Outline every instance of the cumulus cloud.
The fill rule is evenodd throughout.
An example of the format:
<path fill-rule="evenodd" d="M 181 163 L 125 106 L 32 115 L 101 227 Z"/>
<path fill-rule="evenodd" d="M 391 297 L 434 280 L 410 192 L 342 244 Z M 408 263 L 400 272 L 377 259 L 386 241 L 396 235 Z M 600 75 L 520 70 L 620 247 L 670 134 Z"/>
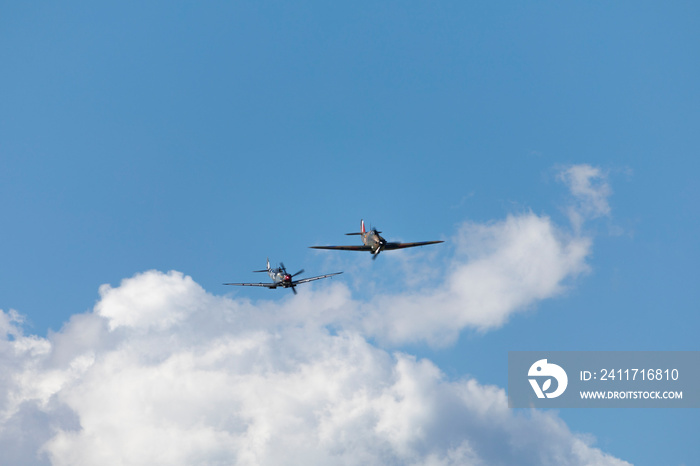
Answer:
<path fill-rule="evenodd" d="M 2 326 L 0 432 L 5 455 L 23 456 L 25 464 L 82 465 L 103 464 L 154 465 L 203 464 L 430 464 L 439 465 L 524 464 L 627 464 L 594 448 L 585 437 L 574 434 L 553 414 L 535 412 L 527 415 L 508 409 L 504 390 L 469 379 L 450 381 L 432 362 L 399 352 L 390 353 L 369 343 L 365 337 L 352 329 L 331 333 L 326 327 L 302 320 L 285 321 L 294 299 L 254 310 L 248 302 L 209 295 L 190 278 L 174 271 L 167 274 L 151 271 L 123 281 L 119 287 L 104 289 L 94 312 L 74 316 L 61 331 L 44 338 L 23 335 L 12 314 L 0 313 Z M 323 291 L 305 290 L 310 305 L 331 310 L 344 295 L 343 285 L 337 284 Z M 24 428 L 25 443 L 12 442 Z M 258 312 L 260 320 L 250 318 L 251 311 Z M 152 317 L 132 319 L 135 314 Z M 181 303 L 198 303 L 193 308 Z"/>
<path fill-rule="evenodd" d="M 368 301 L 357 301 L 343 281 L 309 287 L 291 299 L 258 302 L 212 295 L 183 273 L 150 271 L 124 280 L 118 287 L 101 286 L 99 300 L 92 312 L 74 315 L 61 330 L 44 337 L 23 334 L 20 314 L 0 311 L 0 463 L 70 465 L 115 464 L 133 465 L 376 464 L 484 465 L 488 464 L 627 465 L 592 446 L 589 436 L 575 435 L 554 413 L 510 411 L 503 388 L 484 385 L 473 379 L 448 380 L 433 362 L 371 343 L 395 345 L 420 340 L 435 344 L 453 341 L 465 327 L 484 331 L 504 325 L 509 316 L 563 291 L 570 279 L 585 271 L 592 239 L 556 225 L 549 217 L 527 212 L 486 224 L 464 223 L 451 242 L 454 252 L 445 274 L 430 273 L 432 286 L 402 294 L 377 294 Z M 565 175 L 581 210 L 601 199 L 593 181 L 601 176 L 585 167 L 570 167 Z"/>
<path fill-rule="evenodd" d="M 509 215 L 505 220 L 488 224 L 465 223 L 453 239 L 457 254 L 448 266 L 445 279 L 430 289 L 407 294 L 378 296 L 364 308 L 365 317 L 362 323 L 365 332 L 393 344 L 415 341 L 425 341 L 434 345 L 445 345 L 453 342 L 464 328 L 473 328 L 483 331 L 503 325 L 512 314 L 526 309 L 538 301 L 555 296 L 564 289 L 566 280 L 575 277 L 588 269 L 585 260 L 590 252 L 591 239 L 568 233 L 554 224 L 550 218 L 529 212 L 518 215 Z"/>

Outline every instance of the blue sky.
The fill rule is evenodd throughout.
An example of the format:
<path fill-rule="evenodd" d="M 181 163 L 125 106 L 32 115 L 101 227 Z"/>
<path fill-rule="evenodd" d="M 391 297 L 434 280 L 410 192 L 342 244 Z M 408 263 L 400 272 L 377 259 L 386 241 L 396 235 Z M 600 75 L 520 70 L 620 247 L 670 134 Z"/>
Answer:
<path fill-rule="evenodd" d="M 373 350 L 427 358 L 452 382 L 469 378 L 505 389 L 508 350 L 698 350 L 698 198 L 699 48 L 698 7 L 691 3 L 622 2 L 611 5 L 557 3 L 478 5 L 393 2 L 332 5 L 310 1 L 290 5 L 279 2 L 216 2 L 205 5 L 163 2 L 110 5 L 38 3 L 2 6 L 0 21 L 0 193 L 1 197 L 0 310 L 23 314 L 22 334 L 56 342 L 70 333 L 70 318 L 84 314 L 119 320 L 98 290 L 104 283 L 119 291 L 123 280 L 150 270 L 182 272 L 211 295 L 256 309 L 296 309 L 303 305 L 320 306 L 314 297 L 338 286 L 370 316 L 361 322 L 349 317 L 316 324 L 357 331 Z M 428 338 L 402 339 L 373 327 L 386 300 L 421 295 L 427 302 L 469 262 L 489 255 L 487 242 L 460 249 L 459 241 L 473 239 L 477 227 L 500 231 L 509 218 L 534 220 L 553 227 L 558 241 L 589 240 L 591 249 L 546 292 L 513 305 L 500 323 L 481 329 L 470 320 L 457 328 L 457 338 L 437 347 Z M 563 410 L 554 414 L 573 432 L 595 436 L 594 448 L 634 464 L 694 464 L 700 462 L 696 410 Z M 285 290 L 227 289 L 221 282 L 257 280 L 266 257 L 312 275 L 344 270 L 344 276 L 302 287 L 296 304 Z M 446 240 L 444 245 L 384 254 L 374 262 L 365 254 L 310 250 L 309 245 L 352 243 L 361 218 L 381 229 L 390 241 Z M 586 208 L 561 175 L 569 166 L 598 169 L 596 181 L 609 187 L 608 212 L 587 213 L 580 231 L 571 224 L 570 207 Z"/>

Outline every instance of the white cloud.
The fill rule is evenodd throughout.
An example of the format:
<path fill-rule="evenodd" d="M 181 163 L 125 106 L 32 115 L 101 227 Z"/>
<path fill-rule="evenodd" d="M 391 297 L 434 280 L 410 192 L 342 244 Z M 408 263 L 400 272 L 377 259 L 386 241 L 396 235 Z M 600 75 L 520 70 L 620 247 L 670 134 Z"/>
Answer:
<path fill-rule="evenodd" d="M 452 343 L 464 328 L 473 328 L 483 331 L 499 327 L 514 313 L 523 311 L 538 301 L 555 296 L 565 288 L 565 281 L 587 270 L 585 260 L 590 252 L 591 244 L 590 238 L 570 234 L 559 228 L 547 217 L 526 213 L 518 215 L 510 215 L 505 220 L 485 225 L 465 223 L 452 242 L 456 249 L 456 255 L 448 266 L 445 280 L 430 289 L 396 295 L 378 296 L 364 307 L 363 332 L 393 344 L 422 340 L 434 345 L 443 346 Z"/>
<path fill-rule="evenodd" d="M 19 314 L 0 312 L 0 445 L 2 460 L 17 464 L 89 465 L 98 464 L 152 465 L 283 464 L 410 464 L 453 465 L 519 464 L 546 465 L 621 465 L 626 463 L 595 449 L 586 436 L 574 435 L 556 415 L 534 411 L 526 414 L 508 409 L 504 390 L 469 379 L 450 381 L 433 363 L 399 352 L 393 354 L 368 342 L 370 338 L 395 344 L 419 340 L 439 345 L 454 340 L 463 328 L 492 329 L 504 324 L 509 316 L 561 292 L 569 279 L 586 270 L 585 260 L 591 249 L 591 239 L 560 228 L 547 217 L 527 212 L 485 225 L 466 222 L 452 241 L 455 254 L 441 283 L 405 294 L 381 294 L 366 302 L 357 302 L 342 281 L 307 288 L 292 299 L 256 302 L 210 295 L 189 277 L 177 272 L 150 271 L 125 280 L 117 287 L 102 286 L 94 311 L 73 316 L 61 330 L 44 338 L 22 334 Z M 589 192 L 590 170 L 570 169 L 573 194 Z"/>
<path fill-rule="evenodd" d="M 607 181 L 607 175 L 599 168 L 584 164 L 573 165 L 561 170 L 557 178 L 564 182 L 569 188 L 576 202 L 568 208 L 569 217 L 575 230 L 579 232 L 585 220 L 609 215 L 610 209 L 607 198 L 613 193 Z"/>
<path fill-rule="evenodd" d="M 180 273 L 172 272 L 165 277 L 152 273 L 147 273 L 139 277 L 137 281 L 133 279 L 128 279 L 123 282 L 120 292 L 116 292 L 108 285 L 102 285 L 99 290 L 101 298 L 95 309 L 96 313 L 108 319 L 111 330 L 121 326 L 132 327 L 149 327 L 166 328 L 172 324 L 183 320 L 189 312 L 195 312 L 202 303 L 197 301 L 193 301 L 188 292 L 194 282 L 190 277 L 183 277 Z"/>
<path fill-rule="evenodd" d="M 63 329 L 45 339 L 23 335 L 9 314 L 0 313 L 3 333 L 0 367 L 3 374 L 0 439 L 9 457 L 22 457 L 25 463 L 64 465 L 121 464 L 321 464 L 626 464 L 595 449 L 552 414 L 519 415 L 508 409 L 504 390 L 469 379 L 449 382 L 433 363 L 401 353 L 391 354 L 370 344 L 360 333 L 348 330 L 334 334 L 302 316 L 294 322 L 287 320 L 295 300 L 253 308 L 247 302 L 209 295 L 190 278 L 178 273 L 149 272 L 135 276 L 103 294 L 94 312 L 74 316 Z M 342 284 L 321 291 L 305 290 L 305 306 L 318 312 L 335 308 L 348 298 Z M 23 427 L 24 445 L 11 442 Z M 141 314 L 159 317 L 136 319 L 131 316 Z M 196 303 L 193 308 L 183 307 L 182 303 Z"/>

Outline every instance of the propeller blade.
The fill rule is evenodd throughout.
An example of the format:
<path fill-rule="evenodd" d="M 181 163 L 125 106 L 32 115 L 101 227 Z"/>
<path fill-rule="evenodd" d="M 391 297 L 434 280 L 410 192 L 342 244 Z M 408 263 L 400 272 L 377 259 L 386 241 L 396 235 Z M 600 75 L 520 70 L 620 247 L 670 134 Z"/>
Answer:
<path fill-rule="evenodd" d="M 286 269 L 283 263 L 281 261 L 280 263 L 280 267 L 282 271 L 282 272 L 286 274 Z"/>
<path fill-rule="evenodd" d="M 302 269 L 300 270 L 294 274 L 290 276 L 293 277 L 294 277 L 304 272 L 304 269 Z"/>
<path fill-rule="evenodd" d="M 292 286 L 291 288 L 294 294 L 297 295 L 297 290 L 296 292 L 295 286 Z"/>

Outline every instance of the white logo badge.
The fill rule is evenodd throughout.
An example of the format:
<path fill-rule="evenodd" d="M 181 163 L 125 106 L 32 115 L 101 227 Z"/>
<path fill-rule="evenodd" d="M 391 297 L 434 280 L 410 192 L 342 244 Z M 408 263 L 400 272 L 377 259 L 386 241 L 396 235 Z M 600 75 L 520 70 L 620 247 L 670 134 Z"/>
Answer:
<path fill-rule="evenodd" d="M 541 359 L 533 364 L 528 371 L 528 377 L 550 377 L 540 386 L 536 379 L 530 378 L 529 381 L 538 398 L 555 398 L 561 395 L 565 390 L 568 384 L 568 378 L 566 373 L 559 365 L 548 363 L 546 359 Z M 546 392 L 550 389 L 552 378 L 556 379 L 557 383 L 556 389 L 552 392 Z"/>

